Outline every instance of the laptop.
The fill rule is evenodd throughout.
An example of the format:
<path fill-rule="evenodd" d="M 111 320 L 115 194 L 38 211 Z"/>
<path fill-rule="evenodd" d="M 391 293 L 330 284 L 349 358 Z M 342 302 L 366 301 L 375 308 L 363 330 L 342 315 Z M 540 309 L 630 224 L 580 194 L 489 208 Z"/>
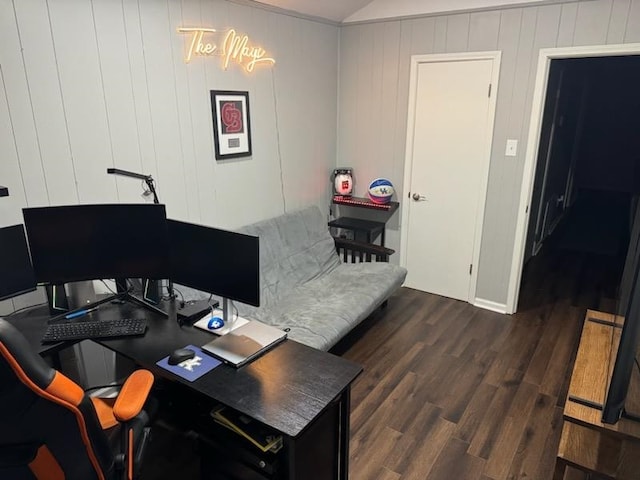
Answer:
<path fill-rule="evenodd" d="M 279 343 L 286 339 L 287 333 L 279 329 L 255 320 L 251 320 L 246 324 L 202 346 L 202 350 L 237 368 L 249 362 Z"/>

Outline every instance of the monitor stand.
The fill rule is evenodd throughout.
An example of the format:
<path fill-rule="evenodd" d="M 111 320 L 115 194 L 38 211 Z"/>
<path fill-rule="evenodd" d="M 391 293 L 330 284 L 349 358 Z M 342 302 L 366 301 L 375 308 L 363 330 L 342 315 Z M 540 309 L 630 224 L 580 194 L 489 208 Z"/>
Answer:
<path fill-rule="evenodd" d="M 160 303 L 162 296 L 162 286 L 160 280 L 142 279 L 142 295 L 144 300 L 149 303 L 156 305 Z"/>
<path fill-rule="evenodd" d="M 71 309 L 79 309 L 93 304 L 98 300 L 92 280 L 86 281 L 72 282 L 67 284 L 69 304 Z"/>
<path fill-rule="evenodd" d="M 240 316 L 234 317 L 233 312 L 231 311 L 229 299 L 222 297 L 222 310 L 216 309 L 211 313 L 202 318 L 195 323 L 194 326 L 218 335 L 224 335 L 248 323 L 250 321 Z M 219 326 L 222 322 L 223 326 Z"/>
<path fill-rule="evenodd" d="M 132 303 L 139 305 L 160 314 L 165 317 L 169 317 L 170 316 L 168 312 L 148 302 L 143 299 L 137 297 L 128 292 L 114 296 L 117 300 L 123 303 L 129 301 Z"/>
<path fill-rule="evenodd" d="M 163 315 L 168 316 L 167 312 L 155 306 L 158 302 L 154 301 L 159 290 L 160 280 L 150 280 L 134 278 L 135 279 L 121 278 L 115 278 L 116 290 L 112 301 L 118 303 L 124 303 L 128 301 L 138 304 Z M 140 289 L 140 293 L 133 294 L 132 290 Z M 156 293 L 150 295 L 150 289 L 155 289 Z"/>
<path fill-rule="evenodd" d="M 55 316 L 68 312 L 70 309 L 64 284 L 57 284 L 55 285 L 46 285 L 45 287 L 49 310 L 50 315 Z"/>
<path fill-rule="evenodd" d="M 126 283 L 126 279 L 116 279 L 117 291 L 112 294 L 100 299 L 94 298 L 95 301 L 89 301 L 92 299 L 83 296 L 83 303 L 74 305 L 70 309 L 65 290 L 65 285 L 47 285 L 46 288 L 51 318 L 48 321 L 48 323 L 55 323 L 61 320 L 68 320 L 67 315 L 75 314 L 77 312 L 88 310 L 108 302 L 121 304 L 128 302 L 135 304 L 153 311 L 165 317 L 169 317 L 169 313 L 132 294 L 125 289 Z"/>

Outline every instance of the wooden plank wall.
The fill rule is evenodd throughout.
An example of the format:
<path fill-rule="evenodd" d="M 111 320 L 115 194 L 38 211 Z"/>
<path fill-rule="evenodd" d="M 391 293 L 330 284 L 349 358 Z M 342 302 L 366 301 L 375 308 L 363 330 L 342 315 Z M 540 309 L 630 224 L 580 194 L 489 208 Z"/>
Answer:
<path fill-rule="evenodd" d="M 169 216 L 226 228 L 234 228 L 314 203 L 326 212 L 330 193 L 330 173 L 335 166 L 339 32 L 337 26 L 220 0 L 28 0 L 24 1 L 0 0 L 0 184 L 9 187 L 10 197 L 0 199 L 0 227 L 22 222 L 21 209 L 26 206 L 143 201 L 140 181 L 105 174 L 108 166 L 154 175 L 161 202 L 166 203 Z M 187 65 L 183 59 L 190 38 L 176 32 L 179 26 L 201 26 L 221 29 L 234 28 L 268 51 L 276 60 L 275 67 L 257 67 L 251 75 L 233 65 L 224 72 L 218 58 L 195 58 Z M 250 97 L 253 157 L 219 162 L 215 161 L 209 93 L 210 89 L 249 90 Z M 0 315 L 35 300 L 25 295 L 13 303 L 0 303 Z"/>
<path fill-rule="evenodd" d="M 628 43 L 640 42 L 640 0 L 594 0 L 540 6 L 515 8 L 348 25 L 341 28 L 338 124 L 338 164 L 354 167 L 356 194 L 364 194 L 369 180 L 378 177 L 387 177 L 395 184 L 399 200 L 404 197 L 403 179 L 404 171 L 410 56 L 416 54 L 446 53 L 497 50 L 502 52 L 501 68 L 477 290 L 477 298 L 500 304 L 506 304 L 525 154 L 538 56 L 540 48 Z M 400 211 L 388 223 L 387 245 L 397 251 L 400 247 Z M 519 140 L 518 157 L 504 157 L 505 144 L 508 137 Z"/>

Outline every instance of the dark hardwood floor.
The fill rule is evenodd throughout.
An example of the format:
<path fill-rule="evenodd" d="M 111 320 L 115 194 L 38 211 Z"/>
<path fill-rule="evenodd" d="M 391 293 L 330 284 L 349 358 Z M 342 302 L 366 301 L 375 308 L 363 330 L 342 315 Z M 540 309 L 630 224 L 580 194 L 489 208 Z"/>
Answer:
<path fill-rule="evenodd" d="M 469 304 L 405 288 L 400 289 L 389 301 L 389 307 L 368 321 L 368 327 L 342 355 L 364 365 L 364 372 L 354 384 L 352 394 L 350 478 L 354 480 L 403 479 L 435 480 L 444 479 L 478 480 L 529 479 L 542 480 L 551 479 L 560 433 L 563 405 L 586 308 L 610 311 L 615 305 L 615 291 L 620 273 L 618 261 L 613 257 L 557 250 L 541 255 L 530 262 L 525 273 L 518 314 L 508 316 L 480 309 Z"/>
<path fill-rule="evenodd" d="M 563 403 L 586 308 L 610 311 L 613 307 L 620 266 L 611 257 L 552 250 L 535 258 L 525 269 L 518 314 L 510 316 L 483 310 L 466 303 L 402 287 L 390 300 L 386 309 L 378 311 L 335 348 L 334 352 L 364 365 L 364 371 L 353 386 L 352 397 L 350 474 L 351 480 L 441 479 L 454 480 L 551 479 L 560 433 Z M 188 441 L 158 430 L 143 479 L 198 478 L 197 461 Z"/>

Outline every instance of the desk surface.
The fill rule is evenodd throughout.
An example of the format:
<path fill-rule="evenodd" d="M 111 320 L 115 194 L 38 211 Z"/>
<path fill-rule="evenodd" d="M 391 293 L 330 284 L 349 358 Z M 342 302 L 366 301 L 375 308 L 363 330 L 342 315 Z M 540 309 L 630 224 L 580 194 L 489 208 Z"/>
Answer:
<path fill-rule="evenodd" d="M 89 314 L 97 319 L 144 316 L 148 321 L 149 328 L 144 336 L 95 341 L 151 371 L 156 375 L 181 383 L 214 400 L 224 404 L 292 437 L 296 437 L 335 399 L 339 396 L 362 371 L 362 367 L 346 359 L 303 345 L 288 339 L 252 362 L 238 369 L 225 365 L 221 365 L 194 382 L 189 382 L 157 366 L 156 362 L 176 349 L 190 344 L 202 345 L 212 340 L 214 335 L 190 326 L 179 327 L 175 319 L 175 312 L 170 312 L 169 318 L 131 303 L 119 304 L 105 304 L 97 311 Z M 7 319 L 23 332 L 33 349 L 41 354 L 51 353 L 65 348 L 67 344 L 41 345 L 40 340 L 44 334 L 48 317 L 47 308 L 42 306 Z"/>

